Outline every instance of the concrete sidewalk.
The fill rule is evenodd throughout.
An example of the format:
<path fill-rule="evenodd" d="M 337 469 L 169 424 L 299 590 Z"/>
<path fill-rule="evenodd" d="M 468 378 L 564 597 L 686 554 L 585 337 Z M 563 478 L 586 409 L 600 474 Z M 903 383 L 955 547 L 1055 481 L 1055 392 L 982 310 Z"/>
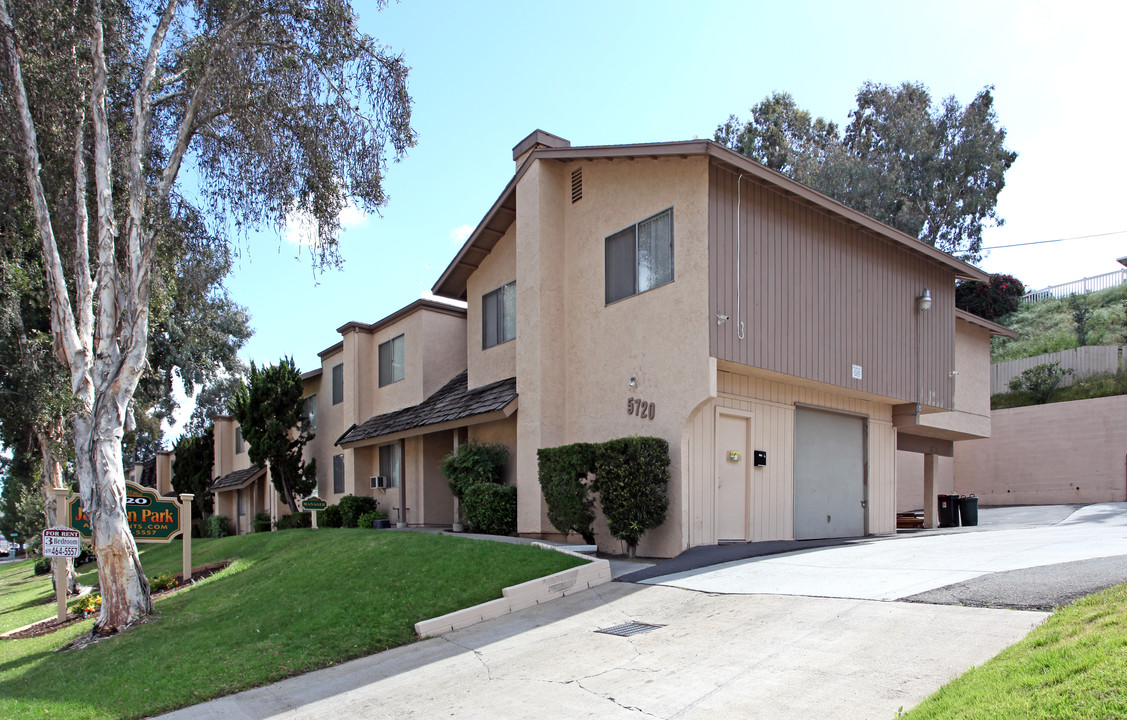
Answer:
<path fill-rule="evenodd" d="M 172 713 L 165 720 L 424 718 L 442 717 L 490 720 L 517 718 L 682 718 L 686 720 L 743 717 L 889 720 L 900 707 L 911 707 L 946 682 L 1014 643 L 1047 616 L 1043 613 L 851 600 L 771 596 L 710 595 L 675 588 L 613 583 L 432 639 Z M 594 631 L 633 621 L 664 626 L 642 634 L 624 638 Z"/>

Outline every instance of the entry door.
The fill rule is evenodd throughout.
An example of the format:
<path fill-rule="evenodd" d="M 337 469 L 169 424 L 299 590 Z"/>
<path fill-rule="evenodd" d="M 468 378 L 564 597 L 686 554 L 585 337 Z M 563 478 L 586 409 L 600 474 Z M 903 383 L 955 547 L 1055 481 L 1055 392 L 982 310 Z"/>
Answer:
<path fill-rule="evenodd" d="M 865 491 L 864 462 L 865 420 L 859 417 L 809 409 L 799 408 L 796 412 L 794 483 L 794 535 L 796 539 L 808 539 L 863 536 L 865 531 Z"/>
<path fill-rule="evenodd" d="M 751 424 L 751 417 L 718 411 L 716 419 L 716 450 L 717 484 L 716 499 L 717 537 L 719 541 L 747 541 L 748 523 L 749 462 L 748 453 Z"/>

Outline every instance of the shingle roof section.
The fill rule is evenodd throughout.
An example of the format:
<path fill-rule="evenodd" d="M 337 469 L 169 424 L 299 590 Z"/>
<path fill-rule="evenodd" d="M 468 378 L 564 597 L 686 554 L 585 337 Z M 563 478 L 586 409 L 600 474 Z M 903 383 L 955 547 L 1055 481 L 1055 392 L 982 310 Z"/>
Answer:
<path fill-rule="evenodd" d="M 256 465 L 243 470 L 235 471 L 215 480 L 212 484 L 209 489 L 213 491 L 241 485 L 263 470 L 263 469 Z"/>
<path fill-rule="evenodd" d="M 338 440 L 337 444 L 360 441 L 426 426 L 457 420 L 503 409 L 517 397 L 516 378 L 510 378 L 468 390 L 467 371 L 463 371 L 421 403 L 412 407 L 376 416 L 353 428 Z"/>

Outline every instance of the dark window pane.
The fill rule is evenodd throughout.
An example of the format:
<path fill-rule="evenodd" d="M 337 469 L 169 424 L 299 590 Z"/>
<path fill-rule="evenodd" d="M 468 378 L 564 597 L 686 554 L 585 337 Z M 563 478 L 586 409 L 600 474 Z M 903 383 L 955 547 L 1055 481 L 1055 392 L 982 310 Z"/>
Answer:
<path fill-rule="evenodd" d="M 483 296 L 482 301 L 482 345 L 483 349 L 491 347 L 498 344 L 498 318 L 499 310 L 498 291 L 493 291 Z"/>
<path fill-rule="evenodd" d="M 381 344 L 378 349 L 379 377 L 378 381 L 380 387 L 396 382 L 404 378 L 404 335 L 399 336 Z"/>
<path fill-rule="evenodd" d="M 345 489 L 344 476 L 344 458 L 343 454 L 333 455 L 333 492 L 336 494 L 343 494 Z"/>
<path fill-rule="evenodd" d="M 344 380 L 343 375 L 343 364 L 337 364 L 332 369 L 332 404 L 336 405 L 343 402 L 343 394 L 344 390 L 343 385 Z"/>
<path fill-rule="evenodd" d="M 632 226 L 607 238 L 605 248 L 605 303 L 609 304 L 636 293 L 635 284 L 635 227 Z"/>

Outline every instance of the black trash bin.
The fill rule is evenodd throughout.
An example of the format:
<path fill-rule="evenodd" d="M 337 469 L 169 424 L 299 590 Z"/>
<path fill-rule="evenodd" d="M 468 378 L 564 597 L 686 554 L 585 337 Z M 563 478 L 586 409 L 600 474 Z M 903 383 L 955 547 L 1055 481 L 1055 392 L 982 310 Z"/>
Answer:
<path fill-rule="evenodd" d="M 965 527 L 978 526 L 978 498 L 972 495 L 960 497 L 958 501 L 959 513 L 961 517 L 961 524 Z"/>
<path fill-rule="evenodd" d="M 959 527 L 959 495 L 952 495 L 938 494 L 938 519 L 940 528 Z"/>

